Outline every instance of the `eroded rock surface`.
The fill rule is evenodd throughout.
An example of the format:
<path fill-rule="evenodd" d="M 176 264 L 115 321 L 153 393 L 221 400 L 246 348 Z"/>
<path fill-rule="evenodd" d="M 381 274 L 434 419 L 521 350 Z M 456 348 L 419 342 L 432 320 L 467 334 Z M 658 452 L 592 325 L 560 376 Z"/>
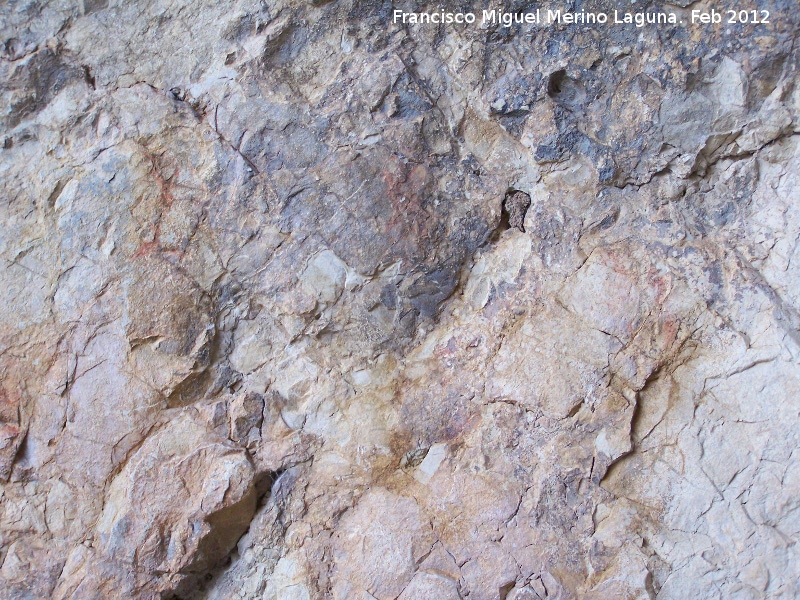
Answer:
<path fill-rule="evenodd" d="M 0 598 L 125 598 L 289 599 L 794 598 L 800 596 L 800 201 L 799 15 L 794 0 L 763 0 L 773 19 L 756 27 L 411 26 L 391 23 L 392 9 L 425 7 L 372 1 L 12 2 L 0 6 L 0 190 L 0 311 Z M 681 2 L 666 7 L 682 16 L 710 4 Z M 594 10 L 614 11 L 618 3 L 598 0 Z"/>

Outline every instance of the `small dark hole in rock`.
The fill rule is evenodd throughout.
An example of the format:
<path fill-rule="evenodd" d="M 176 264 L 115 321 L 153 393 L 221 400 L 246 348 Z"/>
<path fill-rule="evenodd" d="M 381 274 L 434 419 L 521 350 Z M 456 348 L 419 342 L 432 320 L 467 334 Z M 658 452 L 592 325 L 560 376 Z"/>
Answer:
<path fill-rule="evenodd" d="M 547 92 L 548 96 L 553 98 L 561 93 L 563 83 L 567 76 L 566 71 L 562 69 L 551 74 L 548 81 Z"/>
<path fill-rule="evenodd" d="M 259 504 L 262 505 L 267 501 L 272 494 L 274 485 L 283 473 L 284 473 L 285 469 L 279 469 L 275 471 L 267 472 L 258 475 L 254 483 L 255 485 L 256 493 L 259 499 Z"/>
<path fill-rule="evenodd" d="M 505 585 L 499 588 L 499 596 L 500 600 L 506 600 L 509 593 L 513 590 L 515 586 L 515 581 Z"/>
<path fill-rule="evenodd" d="M 586 95 L 583 84 L 580 80 L 571 78 L 567 75 L 566 71 L 562 69 L 551 74 L 548 80 L 547 91 L 548 96 L 558 103 L 567 107 L 580 105 L 584 102 Z"/>
<path fill-rule="evenodd" d="M 85 81 L 93 88 L 91 89 L 96 89 L 96 78 L 92 73 L 88 66 L 84 65 L 83 68 L 83 72 Z"/>

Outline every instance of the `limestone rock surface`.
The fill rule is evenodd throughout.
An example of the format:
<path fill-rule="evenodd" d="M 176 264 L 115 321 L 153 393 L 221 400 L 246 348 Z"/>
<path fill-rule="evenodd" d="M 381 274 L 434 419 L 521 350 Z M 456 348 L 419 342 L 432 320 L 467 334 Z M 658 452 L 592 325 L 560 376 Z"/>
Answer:
<path fill-rule="evenodd" d="M 758 25 L 690 25 L 690 12 L 720 7 L 708 2 L 634 2 L 636 11 L 672 10 L 684 22 L 646 27 L 524 24 L 416 25 L 391 22 L 394 9 L 439 11 L 439 5 L 375 0 L 10 1 L 0 10 L 0 598 L 447 600 L 800 598 L 800 15 L 795 0 L 758 0 L 772 20 Z M 509 13 L 584 6 L 544 0 L 504 4 Z M 619 2 L 596 0 L 592 9 L 613 14 Z"/>

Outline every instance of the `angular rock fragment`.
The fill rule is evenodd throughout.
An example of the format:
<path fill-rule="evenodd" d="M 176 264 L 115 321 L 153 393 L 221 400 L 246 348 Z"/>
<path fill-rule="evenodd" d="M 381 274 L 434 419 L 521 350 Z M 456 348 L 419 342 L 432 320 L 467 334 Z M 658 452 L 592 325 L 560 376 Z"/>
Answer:
<path fill-rule="evenodd" d="M 503 208 L 508 217 L 509 226 L 517 229 L 525 233 L 524 222 L 527 211 L 531 204 L 531 199 L 529 195 L 518 190 L 514 190 L 507 193 L 503 203 Z"/>

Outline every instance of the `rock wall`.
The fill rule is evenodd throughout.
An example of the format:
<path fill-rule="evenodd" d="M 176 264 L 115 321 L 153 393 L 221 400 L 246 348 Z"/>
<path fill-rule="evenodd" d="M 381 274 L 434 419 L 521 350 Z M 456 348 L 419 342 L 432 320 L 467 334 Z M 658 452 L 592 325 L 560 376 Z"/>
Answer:
<path fill-rule="evenodd" d="M 800 596 L 800 84 L 800 14 L 794 0 L 758 0 L 772 20 L 759 26 L 448 26 L 392 24 L 393 9 L 425 10 L 404 0 L 141 2 L 106 0 L 12 2 L 0 6 L 0 217 L 0 598 L 411 599 L 794 598 Z M 507 3 L 508 11 L 565 7 L 545 0 Z M 710 4 L 677 0 L 666 8 L 683 17 Z M 613 13 L 617 2 L 597 0 L 592 8 Z M 662 9 L 660 4 L 640 0 L 635 10 Z"/>

